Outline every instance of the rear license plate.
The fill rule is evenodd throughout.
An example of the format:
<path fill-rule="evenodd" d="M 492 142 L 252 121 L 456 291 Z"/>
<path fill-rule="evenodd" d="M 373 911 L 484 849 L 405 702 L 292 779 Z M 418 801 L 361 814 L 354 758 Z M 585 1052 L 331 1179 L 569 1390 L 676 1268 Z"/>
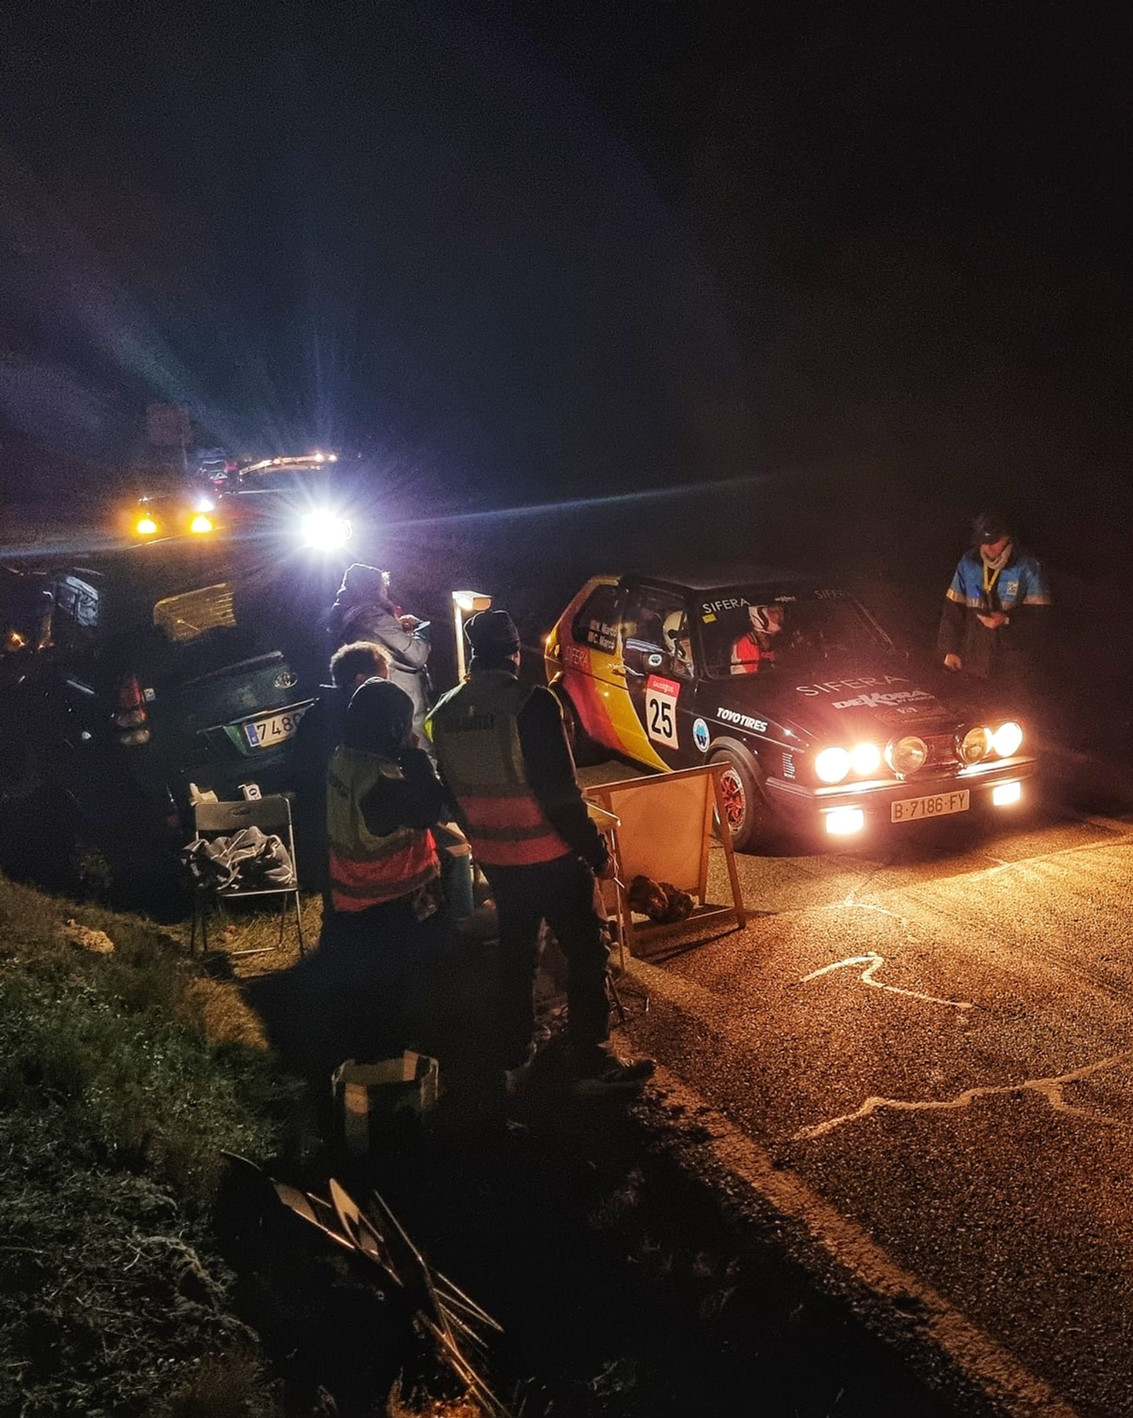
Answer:
<path fill-rule="evenodd" d="M 258 749 L 269 748 L 293 737 L 303 716 L 310 706 L 306 705 L 299 708 L 257 719 L 243 724 L 244 735 L 250 747 Z"/>
<path fill-rule="evenodd" d="M 970 802 L 970 790 L 965 789 L 945 793 L 895 801 L 891 805 L 891 822 L 898 823 L 947 815 L 969 810 Z"/>

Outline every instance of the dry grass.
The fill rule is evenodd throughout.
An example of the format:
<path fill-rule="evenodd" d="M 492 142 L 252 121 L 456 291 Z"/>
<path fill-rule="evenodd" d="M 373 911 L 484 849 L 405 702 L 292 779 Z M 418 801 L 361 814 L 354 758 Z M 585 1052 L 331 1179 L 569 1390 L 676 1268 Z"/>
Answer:
<path fill-rule="evenodd" d="M 218 979 L 189 958 L 182 938 L 137 916 L 61 901 L 0 878 L 0 1188 L 0 1350 L 0 1411 L 36 1418 L 79 1413 L 217 1418 L 237 1413 L 264 1418 L 279 1411 L 274 1391 L 261 1372 L 256 1336 L 229 1311 L 232 1278 L 211 1247 L 210 1210 L 223 1170 L 224 1149 L 264 1162 L 279 1156 L 283 1138 L 294 1138 L 299 1110 L 297 1086 L 279 1071 L 234 983 Z M 83 948 L 101 931 L 114 943 L 109 954 Z M 70 919 L 83 928 L 76 943 L 63 934 Z"/>

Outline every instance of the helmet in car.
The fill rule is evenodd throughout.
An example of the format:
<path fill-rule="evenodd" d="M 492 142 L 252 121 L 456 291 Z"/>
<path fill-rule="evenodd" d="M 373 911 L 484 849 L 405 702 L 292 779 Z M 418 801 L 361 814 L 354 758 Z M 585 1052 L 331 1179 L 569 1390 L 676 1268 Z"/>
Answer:
<path fill-rule="evenodd" d="M 753 628 L 757 631 L 764 634 L 771 634 L 777 632 L 782 626 L 782 607 L 778 605 L 751 605 L 749 609 L 749 615 Z"/>
<path fill-rule="evenodd" d="M 687 638 L 687 627 L 685 613 L 679 609 L 666 615 L 663 624 L 663 630 L 666 644 L 676 648 L 681 640 Z"/>

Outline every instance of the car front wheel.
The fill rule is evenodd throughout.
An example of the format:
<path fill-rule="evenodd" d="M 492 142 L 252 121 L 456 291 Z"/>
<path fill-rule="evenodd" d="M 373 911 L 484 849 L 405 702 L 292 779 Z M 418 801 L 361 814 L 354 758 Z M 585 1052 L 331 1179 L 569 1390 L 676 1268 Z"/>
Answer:
<path fill-rule="evenodd" d="M 770 810 L 758 781 L 756 770 L 749 755 L 738 749 L 726 748 L 714 754 L 711 761 L 727 765 L 721 777 L 721 792 L 727 826 L 731 836 L 734 849 L 743 852 L 753 851 L 766 844 L 771 834 Z"/>

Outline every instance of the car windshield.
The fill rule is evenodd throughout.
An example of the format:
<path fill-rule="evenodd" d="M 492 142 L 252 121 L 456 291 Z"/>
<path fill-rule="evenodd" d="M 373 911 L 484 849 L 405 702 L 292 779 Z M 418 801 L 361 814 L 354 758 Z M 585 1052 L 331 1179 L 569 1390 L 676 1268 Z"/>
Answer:
<path fill-rule="evenodd" d="M 786 663 L 793 665 L 834 656 L 873 656 L 892 647 L 884 634 L 852 597 L 833 589 L 784 590 L 776 587 L 743 586 L 706 592 L 699 597 L 698 615 L 701 625 L 705 673 L 712 678 L 771 672 Z"/>

